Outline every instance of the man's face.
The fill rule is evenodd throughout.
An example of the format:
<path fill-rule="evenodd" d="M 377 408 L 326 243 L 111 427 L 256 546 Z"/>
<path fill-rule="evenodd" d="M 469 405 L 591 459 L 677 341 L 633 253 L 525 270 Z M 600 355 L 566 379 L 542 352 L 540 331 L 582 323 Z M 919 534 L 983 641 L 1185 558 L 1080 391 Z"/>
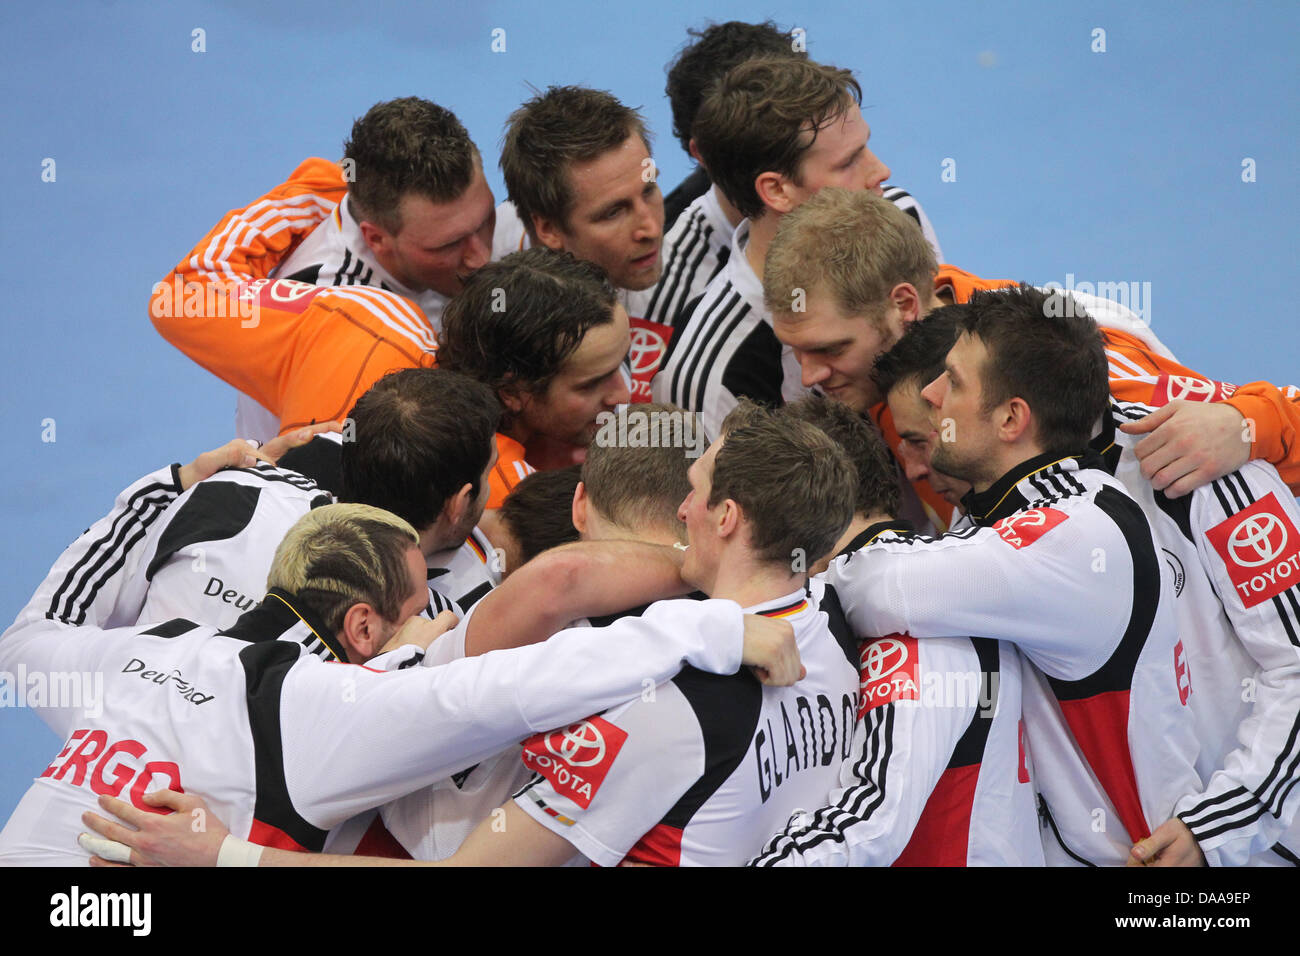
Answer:
<path fill-rule="evenodd" d="M 473 179 L 463 194 L 450 202 L 436 203 L 422 196 L 407 193 L 399 202 L 400 228 L 395 234 L 380 229 L 379 247 L 371 240 L 371 249 L 397 280 L 415 292 L 432 290 L 450 298 L 461 291 L 463 280 L 490 260 L 495 219 L 494 197 L 482 173 L 481 162 L 476 161 Z"/>
<path fill-rule="evenodd" d="M 524 393 L 521 397 L 520 420 L 531 433 L 584 447 L 590 444 L 599 430 L 597 416 L 631 400 L 630 392 L 623 378 L 620 366 L 631 345 L 628 315 L 621 305 L 615 304 L 612 321 L 590 328 L 575 351 L 541 394 Z"/>
<path fill-rule="evenodd" d="M 945 474 L 932 467 L 931 461 L 938 438 L 931 421 L 929 406 L 921 396 L 920 384 L 912 381 L 900 384 L 891 390 L 887 400 L 894 424 L 901 438 L 897 453 L 909 481 L 927 480 L 934 491 L 950 504 L 957 506 L 970 487 L 969 483 Z"/>
<path fill-rule="evenodd" d="M 569 165 L 567 173 L 574 200 L 565 223 L 535 222 L 539 240 L 551 248 L 562 249 L 605 270 L 616 287 L 631 290 L 644 290 L 658 281 L 662 270 L 661 247 L 664 219 L 663 198 L 654 176 L 655 170 L 644 142 L 635 131 L 623 143 L 590 161 Z"/>
<path fill-rule="evenodd" d="M 712 588 L 719 562 L 719 542 L 714 530 L 716 522 L 716 509 L 709 509 L 708 504 L 712 490 L 711 478 L 715 461 L 726 438 L 720 438 L 712 443 L 705 453 L 689 467 L 688 476 L 691 490 L 678 509 L 678 518 L 686 524 L 688 549 L 685 554 L 681 575 L 684 581 L 708 593 Z"/>
<path fill-rule="evenodd" d="M 945 372 L 922 389 L 921 395 L 930 408 L 931 425 L 939 435 L 931 457 L 931 466 L 946 474 L 969 482 L 981 491 L 997 478 L 997 440 L 992 415 L 982 410 L 982 373 L 988 358 L 986 347 L 978 338 L 962 332 L 945 360 Z"/>
<path fill-rule="evenodd" d="M 804 153 L 798 169 L 797 184 L 790 184 L 797 203 L 801 203 L 823 188 L 830 186 L 856 190 L 867 190 L 883 195 L 882 184 L 891 176 L 891 170 L 867 148 L 871 133 L 856 104 L 851 104 L 841 117 L 819 131 L 812 146 Z"/>
<path fill-rule="evenodd" d="M 830 397 L 849 405 L 857 411 L 864 412 L 880 402 L 881 397 L 870 377 L 870 371 L 877 357 L 893 345 L 902 336 L 902 318 L 897 308 L 890 303 L 880 324 L 866 317 L 845 315 L 831 297 L 815 293 L 807 297 L 805 311 L 800 313 L 778 313 L 774 315 L 774 327 L 777 338 L 792 349 L 801 367 L 803 386 L 816 386 Z"/>

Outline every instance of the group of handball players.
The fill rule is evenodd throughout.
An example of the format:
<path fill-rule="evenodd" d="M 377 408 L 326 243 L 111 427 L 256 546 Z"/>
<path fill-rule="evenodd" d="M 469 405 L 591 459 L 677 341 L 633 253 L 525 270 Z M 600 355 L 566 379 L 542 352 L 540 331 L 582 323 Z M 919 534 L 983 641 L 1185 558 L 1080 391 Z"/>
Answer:
<path fill-rule="evenodd" d="M 854 74 L 808 58 L 800 31 L 731 21 L 692 31 L 666 70 L 674 137 L 699 165 L 665 198 L 642 116 L 608 91 L 568 85 L 538 90 L 506 119 L 499 160 L 509 199 L 497 204 L 478 148 L 449 108 L 414 96 L 377 103 L 354 123 L 338 161 L 310 157 L 270 191 L 226 215 L 153 286 L 148 315 L 162 337 L 240 393 L 234 441 L 138 479 L 63 553 L 0 641 L 0 671 L 44 688 L 27 701 L 64 742 L 0 831 L 0 863 L 12 865 L 1297 866 L 1300 856 L 1300 391 L 1259 381 L 1235 386 L 1187 368 L 1123 300 L 978 276 L 946 263 L 928 216 L 873 152 Z"/>

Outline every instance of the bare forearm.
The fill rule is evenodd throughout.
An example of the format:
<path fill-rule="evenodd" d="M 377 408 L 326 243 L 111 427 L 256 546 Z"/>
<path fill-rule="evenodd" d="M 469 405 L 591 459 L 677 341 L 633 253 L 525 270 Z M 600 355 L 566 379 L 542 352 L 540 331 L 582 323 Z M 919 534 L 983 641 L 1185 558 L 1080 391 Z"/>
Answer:
<path fill-rule="evenodd" d="M 569 544 L 550 550 L 522 567 L 483 600 L 469 623 L 466 638 L 467 657 L 492 650 L 538 643 L 579 618 L 611 614 L 659 600 L 679 596 L 690 590 L 680 579 L 681 552 L 673 548 L 628 541 L 600 541 Z"/>

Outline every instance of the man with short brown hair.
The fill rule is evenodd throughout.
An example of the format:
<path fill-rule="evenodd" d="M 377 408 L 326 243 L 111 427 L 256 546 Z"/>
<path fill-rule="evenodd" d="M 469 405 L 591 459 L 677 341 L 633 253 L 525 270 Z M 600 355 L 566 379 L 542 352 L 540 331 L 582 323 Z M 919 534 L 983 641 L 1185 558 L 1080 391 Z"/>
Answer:
<path fill-rule="evenodd" d="M 521 230 L 532 244 L 565 251 L 603 267 L 618 288 L 632 290 L 648 289 L 660 277 L 663 206 L 644 122 L 638 111 L 624 106 L 611 93 L 577 86 L 552 87 L 526 102 L 509 116 L 500 163 L 513 209 L 499 207 L 504 225 L 496 247 L 498 256 L 524 248 Z M 507 227 L 511 216 L 518 220 L 513 236 Z"/>
<path fill-rule="evenodd" d="M 749 60 L 733 68 L 713 87 L 698 111 L 692 133 L 702 160 L 720 190 L 741 214 L 751 217 L 736 228 L 726 266 L 710 284 L 687 322 L 679 325 L 669 351 L 651 386 L 654 398 L 701 412 L 707 433 L 716 434 L 724 417 L 742 396 L 771 406 L 803 395 L 795 359 L 775 337 L 762 294 L 763 262 L 781 219 L 826 185 L 880 193 L 890 170 L 867 149 L 870 132 L 860 112 L 861 88 L 849 71 L 793 58 Z"/>
<path fill-rule="evenodd" d="M 686 527 L 678 515 L 680 504 L 691 491 L 687 475 L 690 462 L 704 451 L 703 435 L 694 414 L 664 403 L 641 403 L 618 415 L 609 415 L 588 452 L 573 505 L 573 522 L 586 538 L 626 537 L 663 543 L 686 542 Z"/>

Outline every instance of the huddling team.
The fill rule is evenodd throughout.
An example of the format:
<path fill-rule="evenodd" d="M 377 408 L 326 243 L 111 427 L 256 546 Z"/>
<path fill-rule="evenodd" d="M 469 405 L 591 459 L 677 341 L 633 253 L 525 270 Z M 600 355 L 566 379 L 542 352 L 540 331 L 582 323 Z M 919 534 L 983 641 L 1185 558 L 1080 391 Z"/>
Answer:
<path fill-rule="evenodd" d="M 509 116 L 500 161 L 510 200 L 496 207 L 476 146 L 451 112 L 417 97 L 379 103 L 354 124 L 341 164 L 310 158 L 282 185 L 222 219 L 154 290 L 149 314 L 165 338 L 241 393 L 234 442 L 136 481 L 61 557 L 0 642 L 0 670 L 100 678 L 103 706 L 45 706 L 40 714 L 66 742 L 0 832 L 0 862 L 14 864 L 335 865 L 419 863 L 545 865 L 1295 865 L 1300 862 L 1300 445 L 1297 389 L 1221 383 L 1182 366 L 1145 323 L 1115 301 L 978 277 L 944 263 L 927 216 L 872 152 L 853 74 L 811 60 L 774 24 L 728 23 L 693 32 L 667 73 L 675 135 L 700 167 L 664 202 L 642 117 L 605 91 L 552 86 Z"/>

